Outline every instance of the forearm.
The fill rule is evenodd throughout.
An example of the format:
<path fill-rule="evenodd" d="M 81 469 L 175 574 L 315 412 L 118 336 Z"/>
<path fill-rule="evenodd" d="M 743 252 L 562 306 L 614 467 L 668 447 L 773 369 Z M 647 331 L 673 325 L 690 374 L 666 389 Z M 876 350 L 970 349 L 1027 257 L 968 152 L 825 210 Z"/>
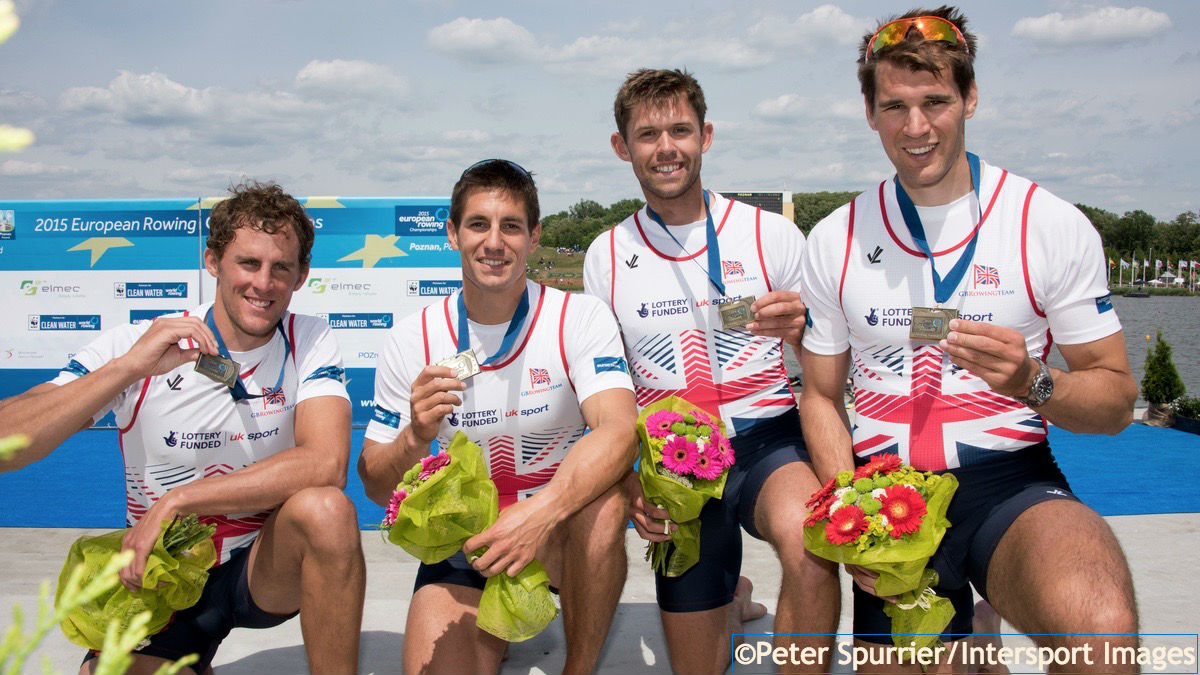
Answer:
<path fill-rule="evenodd" d="M 817 478 L 823 483 L 840 471 L 854 468 L 854 459 L 848 418 L 844 403 L 812 391 L 806 386 L 799 403 L 804 438 Z"/>
<path fill-rule="evenodd" d="M 396 486 L 401 480 L 405 472 L 423 457 L 429 454 L 431 442 L 424 442 L 418 439 L 410 426 L 405 426 L 397 437 L 389 442 L 365 441 L 358 463 L 358 471 L 368 498 L 378 504 L 386 506 Z"/>
<path fill-rule="evenodd" d="M 290 448 L 231 473 L 206 477 L 171 490 L 156 505 L 164 518 L 191 513 L 202 515 L 219 515 L 262 511 L 276 507 L 305 488 L 331 486 L 344 490 L 348 463 L 348 445 L 345 447 L 298 447 Z"/>
<path fill-rule="evenodd" d="M 536 497 L 549 512 L 556 524 L 566 520 L 620 481 L 628 474 L 637 452 L 636 435 L 634 431 L 635 420 L 631 418 L 627 424 L 614 424 L 604 428 L 596 429 L 585 435 L 572 447 L 551 480 Z"/>
<path fill-rule="evenodd" d="M 1049 401 L 1035 410 L 1049 422 L 1064 429 L 1078 433 L 1093 433 L 1115 435 L 1128 426 L 1132 419 L 1133 406 L 1137 396 L 1136 385 L 1130 373 L 1100 368 L 1093 368 L 1076 371 L 1063 371 L 1051 368 L 1051 372 L 1054 383 L 1054 392 Z"/>
<path fill-rule="evenodd" d="M 0 436 L 22 434 L 30 438 L 30 444 L 8 461 L 0 461 L 0 473 L 21 468 L 45 457 L 70 436 L 91 424 L 92 417 L 137 378 L 117 359 L 74 381 L 62 386 L 46 384 L 0 403 Z"/>

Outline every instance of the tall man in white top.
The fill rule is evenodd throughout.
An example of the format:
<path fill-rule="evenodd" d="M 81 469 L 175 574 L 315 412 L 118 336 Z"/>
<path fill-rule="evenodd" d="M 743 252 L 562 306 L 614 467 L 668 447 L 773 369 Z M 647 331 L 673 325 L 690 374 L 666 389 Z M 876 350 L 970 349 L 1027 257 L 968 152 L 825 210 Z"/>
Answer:
<path fill-rule="evenodd" d="M 217 282 L 214 302 L 183 313 L 110 330 L 78 352 L 55 379 L 0 404 L 0 434 L 27 433 L 33 444 L 0 469 L 11 470 L 45 457 L 73 433 L 114 412 L 125 465 L 128 533 L 123 544 L 136 555 L 120 578 L 131 591 L 141 587 L 145 562 L 163 523 L 192 512 L 216 526 L 218 561 L 196 606 L 176 613 L 171 623 L 136 652 L 131 673 L 153 673 L 161 662 L 199 653 L 193 672 L 206 672 L 222 639 L 235 627 L 267 628 L 300 614 L 309 668 L 314 673 L 356 672 L 365 575 L 355 509 L 344 493 L 350 450 L 350 404 L 344 387 L 342 359 L 326 322 L 287 311 L 291 296 L 306 280 L 315 230 L 301 205 L 275 184 L 248 183 L 238 186 L 212 210 L 204 263 Z M 230 367 L 231 380 L 216 382 L 193 367 L 198 357 Z M 84 662 L 82 672 L 92 672 L 94 656 Z"/>
<path fill-rule="evenodd" d="M 636 404 L 614 316 L 594 297 L 564 293 L 526 279 L 526 263 L 541 234 L 537 190 L 531 174 L 512 161 L 491 158 L 466 168 L 453 190 L 447 232 L 451 246 L 461 254 L 463 290 L 408 317 L 390 331 L 376 375 L 376 412 L 367 432 L 358 469 L 371 499 L 385 505 L 404 472 L 428 452 L 433 441 L 443 450 L 459 430 L 480 446 L 499 490 L 501 511 L 494 525 L 465 543 L 464 553 L 488 547 L 487 553 L 469 563 L 462 552 L 437 565 L 420 565 L 405 630 L 404 663 L 405 672 L 497 673 L 507 644 L 476 627 L 475 618 L 486 577 L 504 573 L 515 576 L 536 556 L 561 594 L 567 649 L 563 673 L 593 672 L 628 572 L 624 543 L 626 501 L 619 484 L 635 453 Z M 480 371 L 462 381 L 439 361 L 471 351 Z"/>
<path fill-rule="evenodd" d="M 1116 434 L 1129 423 L 1136 389 L 1129 370 L 1122 331 L 1106 287 L 1106 269 L 1098 233 L 1077 209 L 1028 180 L 986 163 L 966 150 L 965 125 L 980 101 L 973 68 L 977 44 L 956 7 L 912 11 L 863 36 L 858 63 L 866 114 L 897 174 L 830 215 L 812 230 L 804 259 L 804 292 L 810 318 L 801 361 L 805 375 L 802 409 L 806 439 L 822 479 L 881 453 L 896 454 L 920 470 L 955 473 L 960 483 L 947 515 L 952 525 L 930 565 L 940 574 L 939 593 L 950 597 L 957 611 L 947 633 L 971 633 L 971 585 L 1010 623 L 1045 647 L 1071 647 L 1103 641 L 1078 634 L 1131 634 L 1138 630 L 1133 588 L 1124 556 L 1107 523 L 1073 496 L 1047 445 L 1047 422 L 1076 432 Z M 886 618 L 871 575 L 855 567 L 855 633 L 862 642 L 889 642 Z M 843 407 L 843 386 L 852 367 L 855 391 L 855 422 L 851 430 Z M 1055 340 L 1068 369 L 1049 368 L 1044 361 Z M 1105 670 L 1098 658 L 1091 666 L 1079 660 L 1070 670 Z M 1136 645 L 1136 636 L 1107 638 L 1118 645 Z"/>
<path fill-rule="evenodd" d="M 806 314 L 799 293 L 799 260 L 805 244 L 803 234 L 787 219 L 723 197 L 701 186 L 701 160 L 713 141 L 713 125 L 705 120 L 706 106 L 701 86 L 691 74 L 678 70 L 638 70 L 626 79 L 613 103 L 616 128 L 610 143 L 618 157 L 631 164 L 648 205 L 599 237 L 590 246 L 585 259 L 585 290 L 605 301 L 617 316 L 633 373 L 639 406 L 676 394 L 724 420 L 737 456 L 720 500 L 710 500 L 701 515 L 701 561 L 679 577 L 656 576 L 658 602 L 674 671 L 683 673 L 722 672 L 729 664 L 732 632 L 741 632 L 740 623 L 766 610 L 750 602 L 748 581 L 740 580 L 742 529 L 773 545 L 783 569 L 775 623 L 776 645 L 831 646 L 831 636 L 796 637 L 784 634 L 832 634 L 836 628 L 839 599 L 835 566 L 808 554 L 802 543 L 805 497 L 818 487 L 802 438 L 796 404 L 783 363 L 783 344 L 798 349 Z M 640 536 L 651 541 L 668 541 L 668 512 L 644 501 L 636 475 L 630 472 L 625 485 L 633 498 L 631 517 Z M 739 308 L 743 321 L 726 321 L 720 309 L 727 304 Z"/>

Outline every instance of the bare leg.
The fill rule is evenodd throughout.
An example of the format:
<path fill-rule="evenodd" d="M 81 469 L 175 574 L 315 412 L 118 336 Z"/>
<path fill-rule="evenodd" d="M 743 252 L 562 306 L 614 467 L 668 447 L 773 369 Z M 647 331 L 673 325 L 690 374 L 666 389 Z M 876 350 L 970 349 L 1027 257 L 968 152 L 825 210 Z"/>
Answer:
<path fill-rule="evenodd" d="M 624 543 L 624 533 L 628 504 L 623 492 L 617 484 L 571 517 L 562 529 L 561 568 L 561 602 L 567 647 L 563 673 L 589 673 L 595 670 L 600 653 L 605 643 L 626 578 L 628 567 Z"/>
<path fill-rule="evenodd" d="M 826 649 L 822 654 L 831 656 L 839 614 L 840 596 L 837 565 L 808 553 L 803 544 L 803 523 L 808 514 L 803 505 L 806 497 L 819 489 L 820 485 L 808 463 L 792 463 L 777 469 L 766 481 L 759 495 L 755 512 L 755 521 L 758 528 L 779 556 L 782 569 L 780 592 L 774 626 L 776 647 Z M 788 667 L 815 672 L 827 672 L 830 659 L 826 658 L 822 663 L 810 665 L 794 664 Z"/>
<path fill-rule="evenodd" d="M 1123 552 L 1107 523 L 1091 509 L 1075 501 L 1056 500 L 1037 503 L 1017 518 L 998 544 L 988 570 L 988 595 L 997 612 L 1023 633 L 1056 635 L 1032 637 L 1039 646 L 1090 649 L 1092 665 L 1079 658 L 1067 666 L 1051 666 L 1052 670 L 1079 672 L 1127 672 L 1130 667 L 1106 664 L 1103 657 L 1105 643 L 1118 647 L 1136 647 L 1138 623 L 1132 580 Z"/>
<path fill-rule="evenodd" d="M 1001 618 L 986 600 L 980 600 L 974 607 L 973 634 L 970 639 L 971 648 L 987 649 L 990 644 L 995 649 L 1002 648 L 1002 640 L 999 634 L 1001 627 Z M 974 671 L 982 673 L 991 673 L 997 675 L 1009 674 L 1009 669 L 1002 663 L 998 661 L 994 663 L 971 664 Z"/>
<path fill-rule="evenodd" d="M 485 675 L 497 673 L 508 643 L 485 632 L 476 625 L 477 610 L 482 592 L 474 588 L 450 584 L 430 584 L 418 589 L 410 602 L 404 637 L 404 672 L 429 674 L 448 673 L 474 673 Z"/>
<path fill-rule="evenodd" d="M 330 487 L 305 489 L 290 497 L 265 524 L 250 553 L 248 580 L 252 598 L 263 611 L 275 614 L 286 614 L 299 610 L 309 669 L 313 673 L 353 673 L 357 671 L 359 642 L 365 584 L 365 565 L 354 507 L 342 491 Z"/>

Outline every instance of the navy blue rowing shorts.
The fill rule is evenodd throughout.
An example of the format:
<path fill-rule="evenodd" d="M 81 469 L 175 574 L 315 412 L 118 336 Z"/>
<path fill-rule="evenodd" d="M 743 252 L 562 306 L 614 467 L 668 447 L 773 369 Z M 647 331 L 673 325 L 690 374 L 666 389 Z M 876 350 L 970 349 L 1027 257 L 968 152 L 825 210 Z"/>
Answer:
<path fill-rule="evenodd" d="M 760 491 L 771 474 L 789 463 L 810 461 L 801 433 L 798 409 L 794 408 L 731 439 L 735 454 L 735 465 L 730 469 L 722 499 L 710 499 L 701 511 L 700 557 L 696 564 L 679 577 L 667 577 L 655 572 L 657 603 L 664 612 L 696 612 L 718 608 L 732 602 L 740 572 L 742 555 L 741 528 L 757 539 L 763 539 L 754 522 L 755 508 Z"/>
<path fill-rule="evenodd" d="M 1011 452 L 1006 452 L 967 467 L 948 470 L 959 480 L 959 486 L 949 506 L 947 517 L 951 525 L 929 565 L 940 577 L 934 592 L 953 600 L 955 615 L 943 636 L 943 640 L 972 633 L 973 611 L 971 584 L 986 600 L 988 568 L 996 547 L 1007 530 L 1024 511 L 1041 502 L 1059 499 L 1078 500 L 1051 454 L 1047 442 Z M 861 590 L 854 585 L 854 630 L 856 638 L 873 643 L 891 644 L 890 619 L 883 612 L 883 601 Z"/>

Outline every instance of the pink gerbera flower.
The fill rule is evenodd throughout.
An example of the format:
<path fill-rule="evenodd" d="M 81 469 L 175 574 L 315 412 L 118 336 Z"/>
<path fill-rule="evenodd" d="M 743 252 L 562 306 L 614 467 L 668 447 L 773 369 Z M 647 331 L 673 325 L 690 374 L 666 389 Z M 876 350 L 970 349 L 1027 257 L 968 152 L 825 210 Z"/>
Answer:
<path fill-rule="evenodd" d="M 408 496 L 404 489 L 394 490 L 386 508 L 385 517 L 382 524 L 386 528 L 390 528 L 395 522 L 401 502 Z"/>
<path fill-rule="evenodd" d="M 646 427 L 648 434 L 653 437 L 664 438 L 671 434 L 671 428 L 673 424 L 683 421 L 683 417 L 677 413 L 669 410 L 662 410 L 652 414 L 647 418 Z"/>
<path fill-rule="evenodd" d="M 438 453 L 440 454 L 424 456 L 421 460 L 421 464 L 422 468 L 418 477 L 418 479 L 422 481 L 426 480 L 435 473 L 449 464 L 451 460 L 447 453 Z"/>
<path fill-rule="evenodd" d="M 687 441 L 684 436 L 675 436 L 665 443 L 663 449 L 663 464 L 665 468 L 678 474 L 692 474 L 696 459 L 699 455 L 696 445 Z"/>
<path fill-rule="evenodd" d="M 715 448 L 717 457 L 721 463 L 722 469 L 732 467 L 735 462 L 735 453 L 730 440 L 718 432 L 714 430 L 711 447 Z"/>
<path fill-rule="evenodd" d="M 692 472 L 695 477 L 707 480 L 717 480 L 721 475 L 724 467 L 719 458 L 715 456 L 710 450 L 703 453 L 697 453 Z"/>

